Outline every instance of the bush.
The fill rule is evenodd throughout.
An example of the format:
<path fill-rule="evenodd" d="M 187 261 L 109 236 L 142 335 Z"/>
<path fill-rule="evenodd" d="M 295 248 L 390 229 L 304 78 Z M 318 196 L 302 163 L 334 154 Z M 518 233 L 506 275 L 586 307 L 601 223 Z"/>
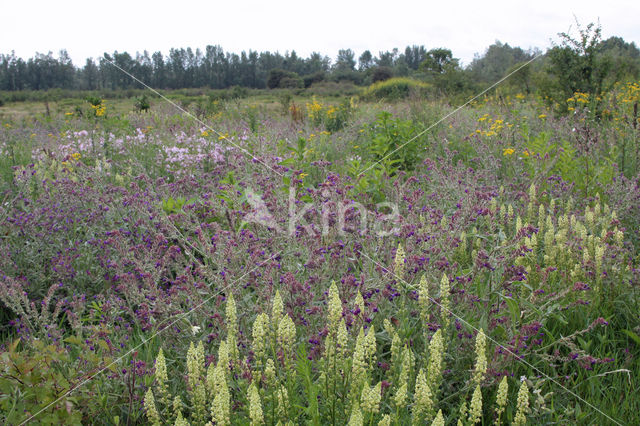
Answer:
<path fill-rule="evenodd" d="M 304 80 L 304 88 L 308 88 L 314 84 L 317 83 L 321 82 L 325 80 L 326 75 L 324 71 L 318 71 L 318 72 L 305 76 L 303 82 Z"/>
<path fill-rule="evenodd" d="M 389 79 L 393 77 L 393 72 L 391 68 L 382 66 L 378 67 L 373 71 L 372 76 L 372 83 L 375 83 L 379 81 L 384 81 Z"/>
<path fill-rule="evenodd" d="M 304 83 L 301 77 L 297 73 L 293 72 L 286 71 L 281 69 L 272 69 L 269 73 L 267 80 L 267 87 L 271 89 L 278 88 L 294 88 L 303 87 Z"/>
<path fill-rule="evenodd" d="M 376 82 L 363 91 L 360 97 L 364 100 L 378 100 L 395 101 L 407 98 L 412 95 L 422 96 L 427 96 L 431 91 L 431 85 L 408 78 L 392 78 L 387 80 Z"/>
<path fill-rule="evenodd" d="M 149 101 L 146 95 L 144 95 L 141 97 L 136 99 L 135 106 L 135 110 L 138 112 L 145 112 L 149 110 L 150 110 L 151 106 Z"/>

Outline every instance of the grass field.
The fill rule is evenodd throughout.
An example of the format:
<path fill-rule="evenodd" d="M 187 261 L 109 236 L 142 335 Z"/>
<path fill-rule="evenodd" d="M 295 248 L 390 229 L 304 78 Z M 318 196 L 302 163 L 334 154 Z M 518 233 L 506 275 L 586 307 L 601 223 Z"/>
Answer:
<path fill-rule="evenodd" d="M 136 111 L 137 98 L 88 101 L 71 98 L 45 102 L 6 102 L 0 112 L 0 420 L 6 424 L 314 424 L 640 424 L 640 318 L 638 312 L 640 196 L 637 105 L 640 89 L 632 83 L 618 86 L 602 100 L 578 93 L 566 101 L 569 115 L 555 114 L 542 99 L 518 93 L 500 93 L 478 99 L 459 111 L 447 102 L 415 95 L 393 103 L 363 101 L 356 96 L 307 96 L 265 91 L 234 99 L 203 95 L 168 95 L 188 114 L 153 96 L 148 111 Z"/>

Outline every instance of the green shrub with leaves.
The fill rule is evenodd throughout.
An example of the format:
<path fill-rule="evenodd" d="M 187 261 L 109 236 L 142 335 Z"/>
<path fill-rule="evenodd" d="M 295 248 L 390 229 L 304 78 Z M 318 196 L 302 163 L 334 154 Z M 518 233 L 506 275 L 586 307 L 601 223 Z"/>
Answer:
<path fill-rule="evenodd" d="M 18 339 L 8 344 L 7 350 L 0 354 L 0 421 L 4 424 L 20 424 L 31 417 L 37 415 L 37 421 L 41 424 L 83 424 L 83 411 L 79 407 L 84 406 L 94 393 L 94 382 L 82 383 L 80 372 L 80 362 L 72 353 L 58 346 L 39 340 L 30 341 L 28 345 L 20 344 L 22 340 Z M 84 358 L 90 365 L 98 365 L 99 357 L 85 353 Z M 67 394 L 70 390 L 78 387 L 72 394 Z"/>

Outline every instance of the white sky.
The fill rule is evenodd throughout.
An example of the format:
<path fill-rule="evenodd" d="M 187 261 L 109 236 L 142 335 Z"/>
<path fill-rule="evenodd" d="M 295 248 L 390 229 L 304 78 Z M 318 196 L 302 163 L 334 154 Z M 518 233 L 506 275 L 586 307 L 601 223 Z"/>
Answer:
<path fill-rule="evenodd" d="M 209 44 L 220 44 L 225 51 L 239 53 L 243 50 L 278 51 L 295 50 L 300 57 L 316 51 L 335 59 L 340 48 L 350 48 L 356 52 L 356 58 L 367 48 L 376 56 L 379 51 L 416 44 L 428 48 L 447 47 L 466 64 L 497 40 L 524 48 L 537 47 L 544 49 L 550 46 L 550 40 L 558 40 L 557 33 L 575 28 L 574 14 L 583 26 L 599 18 L 605 38 L 615 35 L 640 45 L 640 2 L 619 0 L 597 1 L 530 0 L 490 1 L 431 1 L 385 0 L 352 1 L 320 0 L 313 1 L 293 0 L 162 1 L 110 0 L 101 2 L 89 1 L 20 1 L 0 0 L 0 53 L 9 53 L 13 50 L 23 58 L 50 51 L 56 56 L 61 48 L 67 49 L 76 66 L 83 65 L 87 57 L 100 57 L 104 52 L 127 51 L 133 55 L 146 49 L 151 53 L 158 50 L 166 54 L 171 47 L 203 48 Z"/>

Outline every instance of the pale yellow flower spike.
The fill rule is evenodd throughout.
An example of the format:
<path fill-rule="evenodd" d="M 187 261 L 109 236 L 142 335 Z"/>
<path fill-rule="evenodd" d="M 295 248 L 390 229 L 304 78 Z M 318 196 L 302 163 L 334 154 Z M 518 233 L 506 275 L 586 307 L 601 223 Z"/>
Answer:
<path fill-rule="evenodd" d="M 166 360 L 162 348 L 160 348 L 158 355 L 156 359 L 155 368 L 155 375 L 159 386 L 160 396 L 160 400 L 166 407 L 169 403 L 168 382 L 168 378 L 166 366 Z"/>
<path fill-rule="evenodd" d="M 144 407 L 146 411 L 148 417 L 151 423 L 155 426 L 161 424 L 160 417 L 156 408 L 154 396 L 150 387 L 145 394 L 144 403 Z"/>
<path fill-rule="evenodd" d="M 476 357 L 476 363 L 473 378 L 473 382 L 477 385 L 481 384 L 483 380 L 486 373 L 488 367 L 486 353 L 486 335 L 482 329 L 480 329 L 476 337 L 476 343 L 475 347 Z"/>
<path fill-rule="evenodd" d="M 440 303 L 441 307 L 442 323 L 442 328 L 447 329 L 449 325 L 449 315 L 451 310 L 450 295 L 450 285 L 448 277 L 445 272 L 442 277 L 440 287 L 440 296 L 441 300 Z"/>
<path fill-rule="evenodd" d="M 442 373 L 442 367 L 444 348 L 442 337 L 441 329 L 438 329 L 432 338 L 429 347 L 429 359 L 427 369 L 427 382 L 433 393 L 436 394 L 439 387 Z"/>
<path fill-rule="evenodd" d="M 378 426 L 390 426 L 391 424 L 391 418 L 389 414 L 385 414 L 380 421 L 379 420 Z"/>
<path fill-rule="evenodd" d="M 222 426 L 231 425 L 230 416 L 230 393 L 227 385 L 225 369 L 219 364 L 214 371 L 214 398 L 211 405 L 211 416 L 213 421 L 215 421 L 216 425 Z"/>
<path fill-rule="evenodd" d="M 230 359 L 235 362 L 239 360 L 239 354 L 237 346 L 237 338 L 238 332 L 237 315 L 236 306 L 233 294 L 230 294 L 227 300 L 226 309 L 227 342 L 227 350 L 228 350 Z"/>
<path fill-rule="evenodd" d="M 251 421 L 251 425 L 254 426 L 264 424 L 264 420 L 260 396 L 257 387 L 252 383 L 248 390 L 248 397 L 250 406 L 249 411 Z"/>
<path fill-rule="evenodd" d="M 283 315 L 284 309 L 283 302 L 279 290 L 277 290 L 272 303 L 272 319 L 275 327 L 278 324 Z"/>
<path fill-rule="evenodd" d="M 442 412 L 442 410 L 439 410 L 436 416 L 436 417 L 432 423 L 431 426 L 445 426 L 444 418 Z"/>
<path fill-rule="evenodd" d="M 423 419 L 426 415 L 430 417 L 433 409 L 433 396 L 430 387 L 429 387 L 424 369 L 421 369 L 418 374 L 416 380 L 414 396 L 413 421 L 413 424 L 422 424 Z"/>
<path fill-rule="evenodd" d="M 405 406 L 405 402 L 407 398 L 407 385 L 406 381 L 400 385 L 393 399 L 395 405 L 397 409 L 401 409 Z"/>
<path fill-rule="evenodd" d="M 400 242 L 395 255 L 394 264 L 394 274 L 397 278 L 402 279 L 404 278 L 405 264 L 405 252 Z"/>
<path fill-rule="evenodd" d="M 252 343 L 252 347 L 254 354 L 257 363 L 261 363 L 261 360 L 265 354 L 266 346 L 266 340 L 268 332 L 269 322 L 269 318 L 267 314 L 261 312 L 257 317 L 253 324 L 252 335 L 253 340 Z"/>
<path fill-rule="evenodd" d="M 499 426 L 501 423 L 501 414 L 505 411 L 507 403 L 508 391 L 508 383 L 507 378 L 505 375 L 499 385 L 497 394 L 496 399 L 496 405 L 497 405 L 495 413 L 496 413 L 496 425 Z"/>
<path fill-rule="evenodd" d="M 340 321 L 342 317 L 342 302 L 339 296 L 338 290 L 334 280 L 333 280 L 329 290 L 328 301 L 328 322 L 329 330 L 332 334 L 337 332 L 338 326 Z"/>
<path fill-rule="evenodd" d="M 354 304 L 354 311 L 356 307 L 360 310 L 360 316 L 364 316 L 364 308 L 365 310 L 364 300 L 362 295 L 360 291 L 358 289 L 356 296 Z"/>
<path fill-rule="evenodd" d="M 517 410 L 512 425 L 518 426 L 522 426 L 526 425 L 526 415 L 529 411 L 529 394 L 528 387 L 525 380 L 523 380 L 518 393 L 517 402 Z"/>
<path fill-rule="evenodd" d="M 374 386 L 370 387 L 366 384 L 363 388 L 361 398 L 361 406 L 362 410 L 366 413 L 370 413 L 375 414 L 379 411 L 379 406 L 381 399 L 381 382 L 379 382 Z"/>
<path fill-rule="evenodd" d="M 364 422 L 364 419 L 358 403 L 356 402 L 353 406 L 350 418 L 348 424 L 348 426 L 363 426 Z"/>
<path fill-rule="evenodd" d="M 482 415 L 482 395 L 480 385 L 477 385 L 473 394 L 470 407 L 469 408 L 469 423 L 474 425 L 480 422 Z"/>

